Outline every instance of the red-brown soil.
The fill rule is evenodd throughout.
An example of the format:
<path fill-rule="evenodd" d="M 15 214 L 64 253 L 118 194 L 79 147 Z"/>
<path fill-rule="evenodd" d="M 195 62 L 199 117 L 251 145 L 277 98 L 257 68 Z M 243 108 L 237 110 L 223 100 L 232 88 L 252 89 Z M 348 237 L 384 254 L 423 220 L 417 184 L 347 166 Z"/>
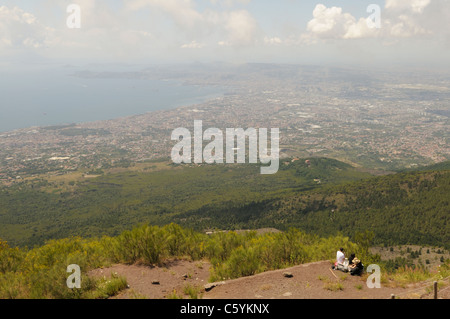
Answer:
<path fill-rule="evenodd" d="M 89 276 L 108 276 L 112 273 L 126 277 L 129 288 L 114 297 L 122 299 L 139 298 L 160 299 L 177 297 L 190 298 L 184 291 L 186 286 L 197 287 L 199 292 L 199 298 L 208 299 L 390 299 L 392 294 L 402 298 L 432 298 L 432 293 L 427 293 L 426 289 L 420 289 L 424 284 L 412 285 L 406 288 L 396 287 L 388 287 L 382 284 L 382 288 L 368 288 L 366 282 L 367 275 L 360 277 L 354 276 L 338 271 L 331 270 L 329 261 L 325 261 L 301 265 L 286 269 L 266 272 L 252 276 L 229 280 L 223 282 L 209 291 L 205 291 L 204 285 L 208 284 L 210 264 L 206 261 L 173 260 L 160 267 L 152 267 L 133 265 L 115 265 L 109 268 L 93 270 Z M 439 294 L 439 298 L 449 299 L 450 295 L 450 288 Z M 290 278 L 283 276 L 287 272 L 293 276 Z M 158 282 L 158 285 L 151 282 Z"/>

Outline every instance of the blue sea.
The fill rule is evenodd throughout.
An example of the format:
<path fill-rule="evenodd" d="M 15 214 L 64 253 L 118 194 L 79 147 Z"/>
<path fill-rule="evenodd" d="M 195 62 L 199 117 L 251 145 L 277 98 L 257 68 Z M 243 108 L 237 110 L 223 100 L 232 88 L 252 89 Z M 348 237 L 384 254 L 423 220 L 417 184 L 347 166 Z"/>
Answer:
<path fill-rule="evenodd" d="M 223 88 L 213 87 L 183 85 L 176 81 L 151 80 L 116 78 L 96 78 L 90 79 L 77 77 L 73 75 L 82 69 L 61 68 L 40 68 L 9 71 L 0 70 L 0 132 L 35 126 L 45 126 L 87 122 L 112 119 L 116 118 L 200 103 L 212 98 L 223 96 Z"/>

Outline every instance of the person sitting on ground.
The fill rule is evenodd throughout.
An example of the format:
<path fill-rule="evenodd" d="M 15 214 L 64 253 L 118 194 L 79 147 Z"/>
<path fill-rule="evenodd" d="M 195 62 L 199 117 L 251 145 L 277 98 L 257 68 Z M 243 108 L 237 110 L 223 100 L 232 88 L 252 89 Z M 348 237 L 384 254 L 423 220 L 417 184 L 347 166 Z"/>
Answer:
<path fill-rule="evenodd" d="M 353 263 L 353 261 L 355 258 L 356 257 L 354 253 L 352 253 L 349 258 L 349 265 L 350 267 Z"/>
<path fill-rule="evenodd" d="M 364 267 L 360 260 L 358 258 L 354 257 L 352 260 L 352 264 L 349 265 L 348 269 L 350 273 L 352 276 L 357 275 L 361 275 L 362 273 L 363 267 Z"/>
<path fill-rule="evenodd" d="M 344 248 L 340 248 L 339 252 L 338 250 L 336 256 L 336 260 L 338 264 L 343 264 L 345 259 Z"/>
<path fill-rule="evenodd" d="M 344 248 L 340 248 L 336 255 L 336 261 L 333 269 L 345 271 L 345 267 L 346 268 L 344 265 L 345 259 Z"/>

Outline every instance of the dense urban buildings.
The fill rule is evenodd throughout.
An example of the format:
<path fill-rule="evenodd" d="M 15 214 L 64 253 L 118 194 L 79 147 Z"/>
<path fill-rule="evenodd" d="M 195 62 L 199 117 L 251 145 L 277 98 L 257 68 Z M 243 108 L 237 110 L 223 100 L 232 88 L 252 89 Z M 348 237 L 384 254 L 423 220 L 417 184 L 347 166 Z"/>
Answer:
<path fill-rule="evenodd" d="M 322 156 L 335 158 L 370 169 L 387 171 L 439 162 L 450 159 L 450 103 L 450 79 L 446 74 L 430 76 L 426 73 L 403 72 L 396 70 L 376 73 L 359 70 L 291 65 L 259 64 L 233 65 L 211 65 L 200 67 L 194 65 L 151 68 L 132 73 L 83 71 L 72 75 L 86 79 L 114 77 L 140 79 L 176 79 L 191 85 L 213 85 L 223 89 L 223 96 L 198 104 L 111 120 L 44 127 L 35 127 L 0 133 L 0 181 L 6 185 L 43 173 L 60 174 L 77 170 L 93 173 L 116 166 L 126 166 L 134 163 L 164 158 L 169 159 L 174 142 L 170 139 L 172 130 L 179 127 L 191 128 L 195 120 L 202 120 L 205 127 L 216 127 L 220 129 L 237 127 L 248 128 L 253 127 L 280 128 L 281 156 Z"/>

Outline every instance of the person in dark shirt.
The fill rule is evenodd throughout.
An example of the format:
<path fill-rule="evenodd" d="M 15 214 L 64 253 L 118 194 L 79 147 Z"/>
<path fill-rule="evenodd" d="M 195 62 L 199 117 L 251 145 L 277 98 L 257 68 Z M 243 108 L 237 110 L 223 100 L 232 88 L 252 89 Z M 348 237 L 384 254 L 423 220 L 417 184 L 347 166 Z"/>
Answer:
<path fill-rule="evenodd" d="M 356 257 L 354 253 L 352 253 L 349 258 L 349 266 L 353 264 L 353 259 L 355 259 L 355 257 Z"/>
<path fill-rule="evenodd" d="M 349 259 L 349 266 L 348 268 L 351 275 L 361 275 L 363 269 L 363 265 L 359 259 L 353 254 L 352 254 Z"/>

